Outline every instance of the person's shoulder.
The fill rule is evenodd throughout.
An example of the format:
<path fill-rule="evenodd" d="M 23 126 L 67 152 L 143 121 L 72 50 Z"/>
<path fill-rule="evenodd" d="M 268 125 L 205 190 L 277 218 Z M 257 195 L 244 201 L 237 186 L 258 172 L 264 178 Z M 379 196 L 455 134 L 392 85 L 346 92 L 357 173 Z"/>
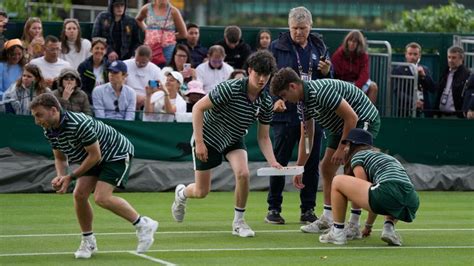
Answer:
<path fill-rule="evenodd" d="M 128 70 L 137 64 L 135 64 L 135 59 L 133 58 L 129 58 L 131 59 L 127 59 L 122 62 L 125 63 L 127 66 L 127 70 Z"/>

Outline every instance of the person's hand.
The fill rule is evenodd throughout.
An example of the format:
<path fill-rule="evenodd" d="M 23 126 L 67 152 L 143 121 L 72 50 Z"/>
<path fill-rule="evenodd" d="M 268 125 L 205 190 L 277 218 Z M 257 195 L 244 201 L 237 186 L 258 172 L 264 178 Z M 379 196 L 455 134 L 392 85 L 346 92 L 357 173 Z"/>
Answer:
<path fill-rule="evenodd" d="M 270 164 L 271 167 L 279 169 L 282 169 L 283 167 L 281 164 L 276 161 L 272 162 Z"/>
<path fill-rule="evenodd" d="M 423 109 L 424 103 L 423 101 L 417 100 L 416 105 L 416 109 Z"/>
<path fill-rule="evenodd" d="M 154 92 L 158 91 L 156 90 L 158 89 L 154 88 L 148 86 L 145 86 L 146 96 L 151 96 Z"/>
<path fill-rule="evenodd" d="M 284 112 L 286 110 L 286 106 L 284 101 L 281 99 L 277 100 L 274 104 L 274 106 L 273 111 L 276 112 Z"/>
<path fill-rule="evenodd" d="M 343 148 L 338 148 L 333 155 L 331 159 L 331 162 L 337 165 L 343 165 L 345 162 L 345 153 Z"/>
<path fill-rule="evenodd" d="M 115 61 L 119 58 L 117 53 L 114 51 L 112 51 L 112 52 L 108 54 L 108 61 L 111 62 Z"/>
<path fill-rule="evenodd" d="M 51 182 L 53 188 L 57 193 L 62 194 L 66 193 L 70 183 L 72 179 L 70 175 L 65 175 L 67 176 L 58 176 L 54 178 L 53 179 Z"/>
<path fill-rule="evenodd" d="M 74 91 L 74 85 L 72 84 L 67 84 L 64 88 L 62 96 L 63 99 L 67 101 L 70 97 Z"/>
<path fill-rule="evenodd" d="M 424 76 L 425 78 L 426 74 L 423 68 L 424 67 L 418 66 L 417 69 L 419 77 L 423 78 Z"/>
<path fill-rule="evenodd" d="M 293 181 L 292 179 L 294 187 L 296 187 L 298 189 L 303 189 L 305 186 L 302 181 L 302 175 L 300 174 L 301 175 L 297 175 L 293 176 Z"/>
<path fill-rule="evenodd" d="M 323 76 L 327 76 L 330 70 L 331 64 L 331 62 L 327 59 L 323 59 L 325 60 L 319 60 L 318 66 L 318 70 L 320 70 Z"/>
<path fill-rule="evenodd" d="M 364 228 L 363 228 L 361 233 L 363 238 L 369 237 L 372 231 L 372 226 L 365 225 Z"/>
<path fill-rule="evenodd" d="M 467 113 L 467 119 L 474 119 L 474 111 L 469 110 Z"/>
<path fill-rule="evenodd" d="M 208 158 L 208 151 L 206 146 L 204 142 L 196 142 L 195 146 L 196 144 L 195 150 L 196 156 L 199 160 L 203 162 L 207 162 Z"/>

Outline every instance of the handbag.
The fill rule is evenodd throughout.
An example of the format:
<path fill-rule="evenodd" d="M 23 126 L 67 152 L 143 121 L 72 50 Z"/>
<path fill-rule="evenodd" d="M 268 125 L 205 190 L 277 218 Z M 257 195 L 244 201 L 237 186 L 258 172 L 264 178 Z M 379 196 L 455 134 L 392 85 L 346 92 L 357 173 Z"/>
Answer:
<path fill-rule="evenodd" d="M 144 43 L 150 47 L 152 51 L 152 53 L 151 62 L 157 65 L 162 65 L 166 64 L 166 59 L 164 55 L 163 48 L 163 40 L 166 34 L 165 35 L 166 30 L 163 30 L 166 26 L 171 10 L 169 10 L 166 17 L 164 21 L 164 25 L 158 30 L 156 29 L 152 29 L 146 30 Z"/>

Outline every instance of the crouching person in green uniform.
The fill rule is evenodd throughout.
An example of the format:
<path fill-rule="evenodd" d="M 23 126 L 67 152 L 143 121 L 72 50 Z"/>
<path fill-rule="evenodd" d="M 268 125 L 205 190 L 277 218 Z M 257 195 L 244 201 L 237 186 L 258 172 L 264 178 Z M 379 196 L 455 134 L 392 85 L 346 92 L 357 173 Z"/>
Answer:
<path fill-rule="evenodd" d="M 378 214 L 386 216 L 381 236 L 381 239 L 390 245 L 401 246 L 401 239 L 394 227 L 397 221 L 412 222 L 415 218 L 419 205 L 419 199 L 412 183 L 403 166 L 393 157 L 378 151 L 374 151 L 372 134 L 362 129 L 355 128 L 350 131 L 347 138 L 343 142 L 348 145 L 346 171 L 349 175 L 338 175 L 334 177 L 332 184 L 331 199 L 334 223 L 328 232 L 319 237 L 321 243 L 346 244 L 347 240 L 344 232 L 346 208 L 348 200 L 367 210 L 369 214 L 362 233 L 365 237 L 370 235 L 372 226 Z"/>

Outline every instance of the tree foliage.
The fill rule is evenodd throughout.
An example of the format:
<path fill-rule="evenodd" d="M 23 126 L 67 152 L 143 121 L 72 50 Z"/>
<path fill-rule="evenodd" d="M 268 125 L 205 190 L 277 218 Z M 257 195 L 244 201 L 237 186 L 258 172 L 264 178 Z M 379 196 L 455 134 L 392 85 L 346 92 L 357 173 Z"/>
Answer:
<path fill-rule="evenodd" d="M 465 8 L 463 5 L 455 2 L 451 2 L 448 4 L 435 9 L 432 5 L 423 9 L 407 11 L 403 11 L 401 20 L 397 23 L 391 24 L 387 27 L 387 31 L 400 32 L 445 32 L 466 33 L 470 33 L 474 32 L 474 14 L 473 10 Z"/>
<path fill-rule="evenodd" d="M 20 0 L 0 0 L 0 7 L 4 9 L 11 17 L 11 19 L 20 20 L 25 20 L 30 17 L 40 17 L 44 21 L 62 21 L 65 17 L 69 17 L 68 13 L 71 7 L 71 0 L 38 0 L 34 1 Z"/>

